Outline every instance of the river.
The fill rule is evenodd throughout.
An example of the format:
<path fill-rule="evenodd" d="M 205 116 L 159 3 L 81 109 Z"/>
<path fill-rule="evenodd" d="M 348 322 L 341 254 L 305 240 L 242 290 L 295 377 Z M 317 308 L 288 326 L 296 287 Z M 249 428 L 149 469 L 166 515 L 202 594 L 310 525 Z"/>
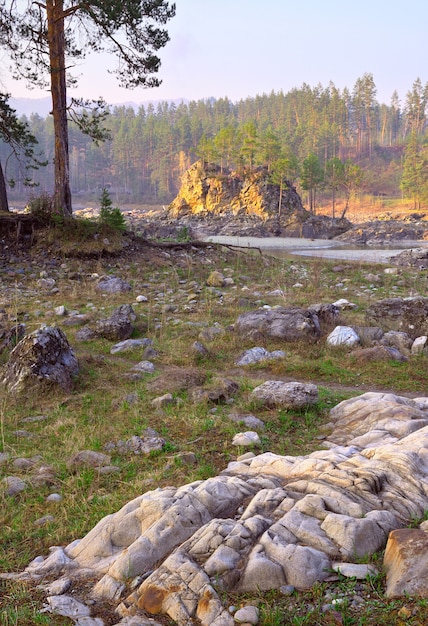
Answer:
<path fill-rule="evenodd" d="M 262 238 L 247 236 L 207 236 L 204 241 L 216 243 L 221 243 L 242 248 L 261 249 L 264 253 L 279 257 L 283 257 L 291 255 L 306 256 L 319 258 L 388 264 L 392 258 L 407 249 L 428 248 L 428 241 L 397 241 L 392 243 L 391 247 L 358 246 L 331 240 L 319 239 L 289 238 L 276 237 L 268 238 Z"/>

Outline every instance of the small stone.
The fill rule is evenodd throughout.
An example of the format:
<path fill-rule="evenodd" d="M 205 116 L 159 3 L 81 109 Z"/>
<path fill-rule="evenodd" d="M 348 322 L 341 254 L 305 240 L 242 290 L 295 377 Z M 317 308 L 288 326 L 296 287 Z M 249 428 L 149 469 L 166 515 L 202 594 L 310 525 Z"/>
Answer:
<path fill-rule="evenodd" d="M 217 271 L 213 271 L 210 275 L 207 280 L 207 285 L 209 286 L 216 287 L 220 287 L 224 286 L 225 277 L 224 276 L 221 272 Z"/>
<path fill-rule="evenodd" d="M 18 458 L 14 460 L 13 465 L 15 469 L 23 471 L 26 471 L 34 467 L 35 464 L 37 463 L 38 459 L 26 458 Z"/>
<path fill-rule="evenodd" d="M 253 625 L 258 624 L 259 620 L 259 609 L 254 606 L 249 605 L 240 609 L 234 614 L 234 618 L 235 622 L 243 624 L 243 623 L 247 623 Z"/>
<path fill-rule="evenodd" d="M 355 578 L 359 580 L 365 580 L 369 576 L 374 576 L 378 574 L 378 570 L 372 565 L 368 564 L 360 564 L 337 562 L 332 563 L 332 569 L 343 576 L 349 578 Z"/>
<path fill-rule="evenodd" d="M 412 615 L 412 610 L 405 606 L 404 606 L 402 607 L 401 607 L 397 614 L 401 619 L 407 619 L 411 617 Z"/>
<path fill-rule="evenodd" d="M 70 470 L 74 470 L 75 471 L 81 468 L 99 468 L 110 464 L 110 457 L 104 454 L 95 451 L 89 450 L 83 450 L 73 455 L 69 460 L 67 464 Z"/>
<path fill-rule="evenodd" d="M 171 393 L 167 393 L 152 400 L 151 404 L 154 408 L 159 409 L 169 405 L 173 403 L 174 399 Z"/>
<path fill-rule="evenodd" d="M 95 331 L 88 326 L 85 326 L 80 329 L 76 332 L 75 339 L 77 341 L 89 341 L 93 340 L 96 336 L 96 335 Z"/>
<path fill-rule="evenodd" d="M 202 356 L 207 356 L 209 353 L 208 349 L 204 346 L 204 344 L 198 341 L 195 341 L 192 345 L 192 349 L 195 354 Z"/>
<path fill-rule="evenodd" d="M 357 307 L 357 305 L 348 301 L 347 299 L 342 298 L 333 303 L 333 305 L 338 307 L 338 308 L 342 310 L 349 309 L 353 309 Z"/>
<path fill-rule="evenodd" d="M 31 438 L 33 435 L 29 432 L 25 430 L 21 429 L 20 430 L 14 431 L 14 435 L 19 438 Z"/>
<path fill-rule="evenodd" d="M 153 373 L 155 370 L 155 366 L 152 362 L 148 361 L 140 361 L 140 362 L 136 364 L 132 367 L 132 371 L 148 373 Z"/>
<path fill-rule="evenodd" d="M 100 278 L 96 285 L 96 289 L 102 292 L 107 293 L 121 293 L 131 291 L 132 288 L 130 284 L 118 277 L 112 276 L 105 276 Z"/>
<path fill-rule="evenodd" d="M 239 358 L 235 363 L 236 365 L 240 366 L 244 366 L 253 364 L 265 361 L 271 361 L 283 359 L 286 355 L 284 351 L 280 350 L 276 350 L 271 352 L 262 347 L 255 347 L 248 350 L 243 354 Z"/>
<path fill-rule="evenodd" d="M 8 496 L 14 496 L 23 491 L 27 488 L 27 484 L 23 480 L 18 477 L 14 476 L 6 476 L 2 481 L 6 488 L 4 493 Z"/>
<path fill-rule="evenodd" d="M 61 494 L 55 493 L 51 493 L 46 499 L 47 502 L 58 502 L 62 501 L 63 498 Z"/>
<path fill-rule="evenodd" d="M 34 521 L 34 525 L 37 526 L 43 526 L 49 523 L 54 521 L 54 517 L 51 515 L 46 515 Z"/>
<path fill-rule="evenodd" d="M 145 345 L 143 339 L 126 339 L 115 344 L 110 350 L 110 354 L 115 354 L 118 352 L 128 352 L 131 350 L 135 350 L 136 348 L 140 348 Z"/>
<path fill-rule="evenodd" d="M 260 438 L 257 432 L 253 431 L 248 431 L 243 433 L 239 433 L 235 435 L 232 441 L 232 445 L 248 447 L 257 446 L 261 444 Z"/>
<path fill-rule="evenodd" d="M 293 594 L 295 590 L 295 587 L 291 585 L 282 585 L 279 590 L 282 595 L 289 596 Z"/>
<path fill-rule="evenodd" d="M 261 420 L 253 415 L 229 414 L 229 419 L 236 423 L 244 423 L 247 428 L 251 428 L 253 430 L 259 429 L 263 430 L 265 427 L 265 423 Z"/>
<path fill-rule="evenodd" d="M 252 452 L 247 452 L 237 457 L 237 461 L 241 462 L 244 461 L 251 459 L 255 457 L 255 454 Z"/>

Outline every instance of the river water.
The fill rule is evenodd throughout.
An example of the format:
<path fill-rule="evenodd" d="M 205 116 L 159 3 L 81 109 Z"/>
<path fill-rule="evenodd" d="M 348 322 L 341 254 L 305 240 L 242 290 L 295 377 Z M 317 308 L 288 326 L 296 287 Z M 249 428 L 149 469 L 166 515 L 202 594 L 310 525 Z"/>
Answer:
<path fill-rule="evenodd" d="M 358 246 L 330 240 L 320 239 L 288 238 L 275 237 L 269 238 L 260 238 L 248 236 L 209 236 L 204 239 L 208 242 L 219 243 L 244 248 L 261 249 L 264 253 L 279 257 L 285 257 L 291 255 L 307 256 L 318 258 L 381 263 L 389 263 L 392 258 L 407 249 L 428 248 L 428 241 L 405 241 L 393 242 L 391 247 Z"/>

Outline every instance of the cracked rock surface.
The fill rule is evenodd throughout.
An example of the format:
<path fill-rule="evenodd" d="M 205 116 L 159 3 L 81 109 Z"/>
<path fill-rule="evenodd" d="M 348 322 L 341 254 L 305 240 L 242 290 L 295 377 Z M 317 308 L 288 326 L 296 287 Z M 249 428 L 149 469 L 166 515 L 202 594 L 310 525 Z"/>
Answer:
<path fill-rule="evenodd" d="M 383 549 L 392 530 L 404 527 L 411 518 L 420 518 L 428 507 L 428 398 L 409 399 L 392 394 L 368 393 L 341 403 L 331 410 L 328 436 L 323 449 L 304 456 L 281 456 L 267 452 L 245 460 L 232 462 L 219 476 L 178 487 L 156 489 L 135 498 L 115 513 L 104 518 L 84 537 L 63 548 L 53 548 L 48 558 L 37 557 L 19 577 L 40 580 L 45 577 L 96 579 L 86 600 L 111 600 L 118 605 L 117 623 L 128 624 L 133 617 L 167 614 L 179 624 L 200 623 L 207 626 L 232 626 L 235 621 L 221 601 L 221 590 L 246 591 L 277 589 L 287 584 L 302 590 L 326 579 L 338 562 L 348 562 Z"/>

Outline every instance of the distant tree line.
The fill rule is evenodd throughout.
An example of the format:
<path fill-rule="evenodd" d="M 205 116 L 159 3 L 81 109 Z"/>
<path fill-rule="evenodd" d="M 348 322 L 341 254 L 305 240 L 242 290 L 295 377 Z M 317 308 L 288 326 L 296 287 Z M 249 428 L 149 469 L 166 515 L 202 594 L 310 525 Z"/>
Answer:
<path fill-rule="evenodd" d="M 274 182 L 291 181 L 301 191 L 306 191 L 310 208 L 314 210 L 319 192 L 330 199 L 334 210 L 338 196 L 347 200 L 352 194 L 364 189 L 367 193 L 396 196 L 402 193 L 414 199 L 415 208 L 428 201 L 428 87 L 417 78 L 402 104 L 394 91 L 389 105 L 379 103 L 373 76 L 365 73 L 351 89 L 338 90 L 332 82 L 327 87 L 303 85 L 288 92 L 264 94 L 234 103 L 227 98 L 202 100 L 178 104 L 163 102 L 156 107 L 150 104 L 135 111 L 132 107 L 111 107 L 105 125 L 111 138 L 98 145 L 71 123 L 69 131 L 70 179 L 75 201 L 78 195 L 98 197 L 105 187 L 122 202 L 126 199 L 142 203 L 170 203 L 177 193 L 182 173 L 198 158 L 214 162 L 222 168 L 242 169 L 262 165 L 267 166 Z M 33 115 L 24 119 L 48 162 L 47 167 L 32 171 L 33 182 L 39 183 L 41 191 L 51 190 L 53 183 L 53 120 Z M 18 165 L 11 156 L 5 178 L 14 180 L 16 189 L 23 192 L 23 182 Z M 5 162 L 9 146 L 0 144 L 0 159 Z"/>

